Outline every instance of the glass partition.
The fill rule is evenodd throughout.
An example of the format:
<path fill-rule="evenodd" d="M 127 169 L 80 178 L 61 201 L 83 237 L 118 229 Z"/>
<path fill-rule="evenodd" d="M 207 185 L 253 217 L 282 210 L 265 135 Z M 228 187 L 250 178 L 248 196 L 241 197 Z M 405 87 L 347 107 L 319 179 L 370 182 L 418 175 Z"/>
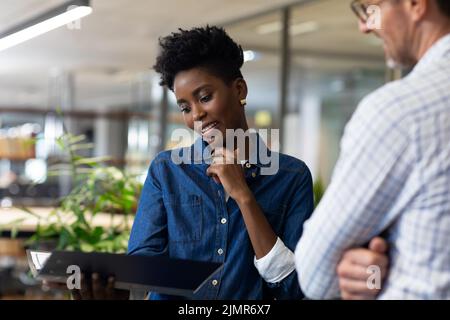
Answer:
<path fill-rule="evenodd" d="M 284 121 L 285 139 L 285 152 L 303 159 L 310 168 L 316 180 L 320 179 L 326 184 L 330 181 L 331 174 L 339 153 L 339 143 L 345 126 L 361 99 L 366 95 L 384 83 L 385 71 L 384 57 L 381 47 L 374 36 L 359 34 L 356 18 L 344 1 L 324 0 L 293 7 L 290 14 L 290 55 L 288 111 Z"/>

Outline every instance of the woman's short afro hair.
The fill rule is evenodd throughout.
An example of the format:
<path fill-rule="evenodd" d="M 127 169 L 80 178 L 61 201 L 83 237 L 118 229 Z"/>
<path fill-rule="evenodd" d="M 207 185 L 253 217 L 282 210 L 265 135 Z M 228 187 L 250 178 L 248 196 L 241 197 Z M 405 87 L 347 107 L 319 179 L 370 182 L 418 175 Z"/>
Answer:
<path fill-rule="evenodd" d="M 243 49 L 230 38 L 223 28 L 212 26 L 207 26 L 188 30 L 179 29 L 179 32 L 173 33 L 166 37 L 160 38 L 159 42 L 161 51 L 157 58 L 154 70 L 162 75 L 160 84 L 166 86 L 173 91 L 174 79 L 177 74 L 181 71 L 189 70 L 196 67 L 202 67 L 212 74 L 220 78 L 227 84 L 238 78 L 243 78 L 240 70 L 244 62 Z"/>

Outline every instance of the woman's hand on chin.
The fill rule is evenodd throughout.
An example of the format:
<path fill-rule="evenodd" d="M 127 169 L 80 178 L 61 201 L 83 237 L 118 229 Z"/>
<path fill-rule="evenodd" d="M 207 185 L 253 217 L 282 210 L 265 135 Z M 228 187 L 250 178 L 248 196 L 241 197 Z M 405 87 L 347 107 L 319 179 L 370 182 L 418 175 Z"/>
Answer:
<path fill-rule="evenodd" d="M 232 198 L 237 202 L 242 202 L 252 198 L 252 193 L 247 184 L 243 168 L 238 159 L 238 149 L 233 152 L 224 148 L 219 148 L 214 151 L 212 163 L 207 170 L 207 175 L 213 178 L 217 183 L 221 183 L 225 190 L 229 195 Z"/>

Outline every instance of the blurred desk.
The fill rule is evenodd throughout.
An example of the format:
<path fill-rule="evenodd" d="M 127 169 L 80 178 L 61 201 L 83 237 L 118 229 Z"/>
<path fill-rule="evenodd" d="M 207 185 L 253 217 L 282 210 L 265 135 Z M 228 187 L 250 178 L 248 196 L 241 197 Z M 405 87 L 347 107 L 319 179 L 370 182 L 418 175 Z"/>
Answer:
<path fill-rule="evenodd" d="M 24 219 L 20 224 L 18 231 L 21 232 L 35 232 L 39 218 L 40 217 L 42 218 L 41 225 L 45 225 L 45 221 L 52 222 L 56 222 L 58 217 L 51 217 L 51 212 L 55 209 L 50 207 L 30 207 L 29 210 L 38 216 L 38 218 L 18 208 L 0 208 L 0 229 L 7 231 L 11 229 L 10 226 L 13 222 L 19 219 Z M 98 213 L 93 218 L 92 215 L 87 215 L 86 218 L 94 226 L 101 226 L 107 228 L 113 226 L 121 226 L 124 222 L 125 216 L 121 214 Z M 63 220 L 66 225 L 74 222 L 74 218 L 72 216 L 66 220 L 63 214 Z M 134 219 L 134 215 L 126 217 L 129 226 L 131 226 Z"/>

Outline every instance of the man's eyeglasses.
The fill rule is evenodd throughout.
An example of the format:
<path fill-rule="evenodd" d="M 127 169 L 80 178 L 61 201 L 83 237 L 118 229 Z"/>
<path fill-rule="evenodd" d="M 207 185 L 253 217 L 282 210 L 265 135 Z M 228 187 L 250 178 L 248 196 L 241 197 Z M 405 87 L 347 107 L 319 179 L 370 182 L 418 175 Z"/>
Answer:
<path fill-rule="evenodd" d="M 366 5 L 359 0 L 353 0 L 351 3 L 351 8 L 352 10 L 361 21 L 365 23 L 368 21 L 369 17 L 368 13 L 367 12 L 367 5 Z"/>

